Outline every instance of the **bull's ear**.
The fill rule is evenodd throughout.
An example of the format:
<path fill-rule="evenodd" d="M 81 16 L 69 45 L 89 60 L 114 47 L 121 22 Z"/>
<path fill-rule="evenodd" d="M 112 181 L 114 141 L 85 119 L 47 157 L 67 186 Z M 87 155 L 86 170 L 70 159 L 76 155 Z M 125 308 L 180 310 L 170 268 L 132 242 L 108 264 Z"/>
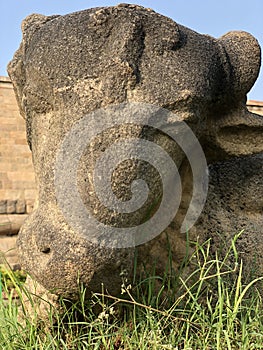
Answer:
<path fill-rule="evenodd" d="M 251 89 L 257 78 L 259 73 L 261 62 L 261 50 L 258 41 L 250 34 L 246 32 L 242 31 L 231 31 L 218 39 L 219 42 L 224 48 L 230 64 L 230 80 L 231 90 L 235 97 L 240 98 L 244 97 L 249 91 Z"/>

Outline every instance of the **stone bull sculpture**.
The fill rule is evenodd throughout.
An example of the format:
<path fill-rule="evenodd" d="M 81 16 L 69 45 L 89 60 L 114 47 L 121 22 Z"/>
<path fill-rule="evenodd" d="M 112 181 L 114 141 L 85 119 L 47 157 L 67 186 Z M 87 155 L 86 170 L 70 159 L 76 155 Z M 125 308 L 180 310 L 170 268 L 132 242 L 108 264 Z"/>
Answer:
<path fill-rule="evenodd" d="M 170 19 L 140 6 L 123 4 L 113 7 L 95 8 L 63 16 L 30 15 L 22 24 L 23 37 L 21 45 L 7 69 L 13 83 L 21 113 L 26 122 L 28 142 L 32 152 L 38 190 L 38 195 L 34 211 L 20 230 L 18 244 L 22 265 L 44 289 L 63 296 L 74 298 L 78 293 L 78 282 L 84 283 L 88 292 L 101 291 L 101 282 L 110 293 L 118 293 L 122 282 L 121 277 L 123 271 L 129 275 L 133 268 L 134 256 L 134 247 L 107 247 L 81 236 L 65 217 L 56 197 L 55 174 L 57 152 L 66 136 L 81 119 L 99 109 L 134 102 L 163 108 L 177 116 L 177 121 L 186 123 L 197 137 L 209 163 L 220 161 L 233 157 L 249 156 L 263 151 L 262 136 L 263 121 L 262 117 L 249 113 L 246 107 L 246 95 L 253 85 L 258 75 L 260 66 L 260 48 L 256 38 L 245 32 L 230 32 L 217 39 L 197 33 L 176 23 Z M 142 176 L 150 185 L 149 199 L 135 216 L 131 214 L 120 215 L 100 204 L 95 194 L 92 174 L 96 161 L 111 144 L 127 138 L 147 138 L 157 143 L 169 153 L 179 169 L 182 180 L 182 198 L 179 210 L 167 229 L 156 238 L 138 247 L 139 261 L 150 262 L 157 258 L 159 270 L 165 268 L 167 256 L 167 234 L 170 240 L 174 266 L 180 262 L 185 252 L 186 235 L 179 230 L 192 194 L 192 175 L 182 151 L 168 135 L 153 128 L 130 124 L 122 126 L 118 125 L 103 131 L 83 151 L 79 160 L 77 175 L 77 187 L 83 202 L 98 220 L 112 227 L 136 225 L 146 219 L 148 211 L 155 212 L 159 202 L 153 205 L 156 194 L 160 197 L 160 182 L 154 169 L 145 163 L 131 159 L 122 163 L 112 177 L 112 185 L 116 196 L 125 202 L 131 199 L 131 183 Z M 205 210 L 205 214 L 189 232 L 191 237 L 213 235 L 213 227 L 209 226 L 209 201 Z M 97 125 L 94 117 L 86 127 L 91 130 Z M 208 192 L 216 193 L 212 186 Z M 260 156 L 254 161 L 262 162 Z M 63 181 L 72 176 L 70 172 Z M 257 168 L 259 177 L 262 168 Z M 259 221 L 263 217 L 259 210 Z"/>

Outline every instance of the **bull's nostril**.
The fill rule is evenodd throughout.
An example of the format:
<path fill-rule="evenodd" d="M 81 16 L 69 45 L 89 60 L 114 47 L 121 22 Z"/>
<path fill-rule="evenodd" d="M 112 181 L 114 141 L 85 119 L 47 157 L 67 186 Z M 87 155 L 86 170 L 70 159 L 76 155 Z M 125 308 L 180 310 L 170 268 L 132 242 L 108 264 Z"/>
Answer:
<path fill-rule="evenodd" d="M 41 252 L 45 254 L 51 253 L 50 252 L 50 248 L 49 247 L 45 247 L 41 249 Z"/>

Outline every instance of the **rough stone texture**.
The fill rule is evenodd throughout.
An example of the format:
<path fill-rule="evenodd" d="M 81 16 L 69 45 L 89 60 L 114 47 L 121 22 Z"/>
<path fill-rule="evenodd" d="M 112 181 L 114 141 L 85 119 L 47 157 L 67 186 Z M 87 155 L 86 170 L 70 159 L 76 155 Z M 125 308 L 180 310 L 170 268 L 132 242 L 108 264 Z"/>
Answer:
<path fill-rule="evenodd" d="M 249 278 L 263 275 L 263 215 L 263 154 L 241 158 L 236 158 L 223 162 L 219 162 L 210 166 L 210 184 L 206 206 L 196 226 L 197 234 L 202 241 L 212 237 L 212 248 L 215 253 L 216 250 L 224 252 L 230 247 L 231 239 L 237 234 L 244 230 L 237 242 L 237 248 L 240 256 L 243 260 L 245 273 L 243 274 Z"/>
<path fill-rule="evenodd" d="M 209 162 L 222 160 L 234 156 L 243 156 L 263 152 L 262 137 L 263 122 L 261 117 L 249 113 L 246 108 L 246 95 L 256 80 L 260 65 L 260 49 L 255 38 L 244 32 L 230 32 L 218 39 L 196 33 L 151 10 L 134 5 L 121 5 L 114 7 L 92 9 L 64 16 L 51 16 L 31 15 L 22 24 L 23 37 L 22 44 L 9 65 L 8 71 L 13 82 L 21 114 L 25 118 L 27 127 L 27 138 L 33 154 L 38 193 L 35 209 L 20 231 L 18 246 L 23 267 L 31 273 L 34 278 L 48 290 L 72 298 L 78 294 L 78 280 L 86 285 L 88 292 L 101 290 L 101 282 L 110 293 L 119 293 L 122 271 L 133 272 L 133 249 L 109 249 L 90 243 L 78 235 L 65 220 L 57 205 L 54 186 L 54 164 L 56 152 L 65 135 L 82 116 L 98 108 L 129 101 L 150 103 L 168 109 L 188 123 L 201 142 Z M 185 235 L 178 233 L 191 193 L 191 176 L 182 153 L 168 137 L 156 132 L 152 138 L 171 153 L 183 176 L 184 194 L 181 207 L 176 217 L 165 233 L 139 249 L 139 260 L 159 258 L 161 270 L 165 267 L 167 248 L 166 233 L 172 242 L 173 258 L 176 267 L 185 253 Z M 112 142 L 121 138 L 151 136 L 141 128 L 117 128 L 106 132 L 96 139 L 94 144 L 90 146 L 80 161 L 79 180 L 83 202 L 93 210 L 94 215 L 105 223 L 117 225 L 123 223 L 121 217 L 101 208 L 93 194 L 93 184 L 89 182 L 89 172 L 94 166 L 97 157 Z M 127 200 L 130 194 L 128 186 L 143 168 L 147 180 L 151 183 L 153 190 L 158 190 L 159 184 L 156 174 L 141 165 L 126 163 L 116 174 L 113 185 L 125 178 L 125 188 L 116 189 L 116 196 Z M 153 203 L 149 203 L 135 219 L 124 217 L 124 225 L 142 218 Z M 197 234 L 195 228 L 190 233 L 194 238 Z"/>

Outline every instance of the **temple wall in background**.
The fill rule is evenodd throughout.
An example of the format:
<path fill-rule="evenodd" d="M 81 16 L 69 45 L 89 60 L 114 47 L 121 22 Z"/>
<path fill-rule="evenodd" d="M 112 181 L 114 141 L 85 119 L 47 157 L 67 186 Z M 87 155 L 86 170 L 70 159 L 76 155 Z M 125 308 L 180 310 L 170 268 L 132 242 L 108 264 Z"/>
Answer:
<path fill-rule="evenodd" d="M 0 80 L 0 202 L 0 214 L 23 214 L 28 213 L 32 210 L 32 206 L 35 195 L 35 182 L 31 154 L 26 139 L 25 122 L 19 113 L 12 85 L 9 79 L 1 77 Z"/>
<path fill-rule="evenodd" d="M 251 112 L 262 115 L 263 117 L 263 101 L 257 101 L 249 100 L 247 103 L 248 108 Z"/>
<path fill-rule="evenodd" d="M 16 252 L 10 249 L 14 246 L 15 238 L 11 236 L 16 234 L 27 216 L 32 210 L 35 196 L 35 184 L 34 173 L 32 163 L 31 153 L 27 144 L 26 139 L 25 123 L 23 119 L 20 115 L 14 94 L 13 87 L 9 79 L 5 77 L 0 77 L 0 251 L 8 252 L 7 257 L 10 263 L 16 263 Z"/>

